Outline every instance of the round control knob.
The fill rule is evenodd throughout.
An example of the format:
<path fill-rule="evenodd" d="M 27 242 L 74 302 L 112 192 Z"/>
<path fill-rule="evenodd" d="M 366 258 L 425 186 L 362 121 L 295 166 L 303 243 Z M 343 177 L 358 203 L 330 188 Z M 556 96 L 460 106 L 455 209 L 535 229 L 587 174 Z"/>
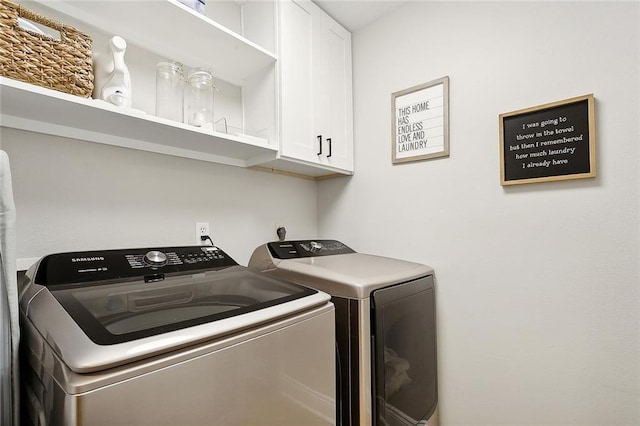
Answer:
<path fill-rule="evenodd" d="M 323 248 L 322 244 L 321 244 L 317 242 L 313 241 L 311 242 L 310 243 L 310 251 L 313 253 L 317 252 Z"/>
<path fill-rule="evenodd" d="M 144 256 L 144 261 L 153 266 L 161 266 L 167 263 L 167 258 L 166 254 L 156 250 L 147 252 Z"/>

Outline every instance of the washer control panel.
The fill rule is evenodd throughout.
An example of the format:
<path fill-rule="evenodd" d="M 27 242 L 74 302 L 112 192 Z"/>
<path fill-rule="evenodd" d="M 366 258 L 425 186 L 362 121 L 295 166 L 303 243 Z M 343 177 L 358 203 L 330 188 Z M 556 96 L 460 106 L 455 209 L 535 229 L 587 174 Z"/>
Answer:
<path fill-rule="evenodd" d="M 356 252 L 344 244 L 336 240 L 298 240 L 294 241 L 271 242 L 267 244 L 268 249 L 273 257 L 279 259 L 290 259 L 310 257 L 334 255 L 354 253 Z"/>
<path fill-rule="evenodd" d="M 183 247 L 148 248 L 64 253 L 49 255 L 42 259 L 35 279 L 36 283 L 47 286 L 131 278 L 150 277 L 154 280 L 162 279 L 166 273 L 184 273 L 209 269 L 218 269 L 238 265 L 235 261 L 219 248 L 212 246 L 189 246 Z"/>

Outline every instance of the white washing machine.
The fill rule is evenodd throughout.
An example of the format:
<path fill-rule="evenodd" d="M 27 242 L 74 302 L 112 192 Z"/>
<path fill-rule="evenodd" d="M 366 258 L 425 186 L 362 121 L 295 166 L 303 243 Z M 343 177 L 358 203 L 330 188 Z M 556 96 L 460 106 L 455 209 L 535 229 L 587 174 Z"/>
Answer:
<path fill-rule="evenodd" d="M 223 251 L 213 247 L 194 246 L 63 253 L 46 256 L 27 272 L 25 287 L 20 299 L 21 327 L 23 331 L 21 372 L 22 378 L 22 425 L 76 426 L 123 425 L 273 425 L 335 425 L 334 309 L 327 294 L 253 272 L 239 265 Z"/>
<path fill-rule="evenodd" d="M 255 249 L 248 265 L 251 269 L 329 293 L 336 309 L 337 409 L 338 424 L 346 426 L 362 426 L 439 425 L 438 412 L 435 288 L 433 268 L 420 264 L 383 257 L 357 253 L 339 241 L 332 240 L 270 242 Z"/>

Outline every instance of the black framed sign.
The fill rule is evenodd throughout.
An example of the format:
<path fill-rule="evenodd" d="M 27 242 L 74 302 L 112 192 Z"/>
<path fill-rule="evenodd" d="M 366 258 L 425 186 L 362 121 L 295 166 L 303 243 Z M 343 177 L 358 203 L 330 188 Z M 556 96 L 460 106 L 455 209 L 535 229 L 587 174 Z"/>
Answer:
<path fill-rule="evenodd" d="M 595 136 L 595 111 L 593 94 L 590 94 L 499 115 L 500 139 L 501 185 L 510 185 L 596 177 Z"/>
<path fill-rule="evenodd" d="M 391 94 L 392 108 L 392 163 L 394 164 L 427 159 L 431 158 L 449 156 L 449 78 L 446 76 L 439 79 L 396 92 Z"/>

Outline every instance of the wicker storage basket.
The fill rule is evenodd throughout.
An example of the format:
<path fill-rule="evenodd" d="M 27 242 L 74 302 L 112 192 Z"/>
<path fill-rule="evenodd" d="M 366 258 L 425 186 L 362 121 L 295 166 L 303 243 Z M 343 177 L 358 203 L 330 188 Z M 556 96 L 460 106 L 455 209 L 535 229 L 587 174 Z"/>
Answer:
<path fill-rule="evenodd" d="M 74 28 L 55 21 L 28 10 L 10 0 L 0 0 L 0 75 L 18 80 L 87 98 L 91 96 L 93 88 L 92 56 L 91 51 L 92 41 L 90 37 Z M 23 29 L 18 23 L 18 17 L 38 23 L 57 30 L 60 34 L 60 40 Z"/>

